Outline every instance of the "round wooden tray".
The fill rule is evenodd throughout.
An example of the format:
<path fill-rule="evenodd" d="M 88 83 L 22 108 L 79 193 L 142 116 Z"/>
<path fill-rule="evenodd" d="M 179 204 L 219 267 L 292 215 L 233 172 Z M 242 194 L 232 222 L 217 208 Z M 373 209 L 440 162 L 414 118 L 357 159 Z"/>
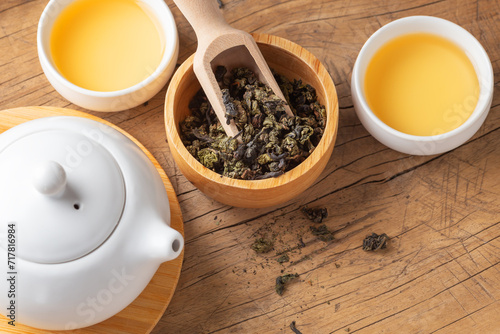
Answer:
<path fill-rule="evenodd" d="M 162 264 L 148 285 L 132 304 L 110 319 L 90 327 L 71 331 L 73 333 L 139 334 L 150 333 L 164 313 L 174 293 L 180 275 L 184 252 L 177 259 Z M 171 227 L 175 229 L 184 235 L 183 224 L 180 206 L 170 181 L 157 161 L 143 145 L 127 133 L 110 123 L 97 117 L 81 112 L 68 109 L 49 107 L 24 107 L 0 111 L 0 134 L 12 127 L 33 119 L 52 116 L 79 116 L 97 121 L 113 127 L 128 137 L 141 148 L 155 166 L 163 181 L 169 198 L 171 214 Z M 8 324 L 8 318 L 0 316 L 0 333 L 31 333 L 35 334 L 48 333 L 68 333 L 68 331 L 51 331 L 41 330 L 19 324 L 14 327 Z"/>

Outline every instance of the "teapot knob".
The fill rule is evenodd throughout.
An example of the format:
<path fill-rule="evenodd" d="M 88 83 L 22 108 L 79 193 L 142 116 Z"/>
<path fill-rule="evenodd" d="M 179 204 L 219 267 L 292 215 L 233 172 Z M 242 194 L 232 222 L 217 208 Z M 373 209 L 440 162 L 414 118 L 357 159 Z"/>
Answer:
<path fill-rule="evenodd" d="M 52 161 L 45 161 L 36 166 L 35 168 L 32 181 L 35 188 L 42 194 L 49 196 L 53 196 L 61 193 L 65 189 L 67 180 L 66 173 L 64 169 L 59 163 Z"/>

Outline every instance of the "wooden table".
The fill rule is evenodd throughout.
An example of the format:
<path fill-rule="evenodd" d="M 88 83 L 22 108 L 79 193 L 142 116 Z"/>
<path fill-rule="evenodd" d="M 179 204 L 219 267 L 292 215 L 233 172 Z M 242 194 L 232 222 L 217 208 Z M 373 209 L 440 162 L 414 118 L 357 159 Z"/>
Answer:
<path fill-rule="evenodd" d="M 381 26 L 395 19 L 411 15 L 434 15 L 458 23 L 478 38 L 489 54 L 496 76 L 500 71 L 500 1 L 418 0 L 391 1 L 371 0 L 348 1 L 320 0 L 270 1 L 224 0 L 223 12 L 228 22 L 240 29 L 277 35 L 292 40 L 315 54 L 327 68 L 336 84 L 340 103 L 340 121 L 337 143 L 328 165 L 316 184 L 294 200 L 280 206 L 257 210 L 228 207 L 207 198 L 181 175 L 171 157 L 165 138 L 163 115 L 165 88 L 146 105 L 119 113 L 93 113 L 121 127 L 143 143 L 150 150 L 166 171 L 176 191 L 184 216 L 186 238 L 185 259 L 179 285 L 172 301 L 153 333 L 293 333 L 289 326 L 293 320 L 301 333 L 500 333 L 500 209 L 500 96 L 496 94 L 488 118 L 477 134 L 465 144 L 450 152 L 436 156 L 419 157 L 398 153 L 377 142 L 361 125 L 354 112 L 350 94 L 350 74 L 358 52 L 368 37 Z M 67 102 L 49 84 L 39 65 L 36 48 L 37 22 L 47 1 L 3 0 L 0 4 L 0 109 L 34 105 L 80 108 Z M 308 229 L 313 225 L 299 212 L 303 205 L 328 208 L 329 216 L 324 222 L 335 234 L 335 242 L 327 243 L 317 240 Z M 195 51 L 196 43 L 194 32 L 171 0 L 166 0 L 178 24 L 180 43 L 179 64 Z M 388 234 L 391 238 L 387 250 L 365 253 L 361 248 L 363 238 L 372 232 Z M 249 246 L 260 235 L 275 238 L 275 252 L 257 255 Z M 275 279 L 284 272 L 301 275 L 280 297 L 274 290 Z M 279 264 L 276 253 L 294 247 L 289 253 L 290 262 Z M 301 237 L 306 247 L 296 247 Z"/>

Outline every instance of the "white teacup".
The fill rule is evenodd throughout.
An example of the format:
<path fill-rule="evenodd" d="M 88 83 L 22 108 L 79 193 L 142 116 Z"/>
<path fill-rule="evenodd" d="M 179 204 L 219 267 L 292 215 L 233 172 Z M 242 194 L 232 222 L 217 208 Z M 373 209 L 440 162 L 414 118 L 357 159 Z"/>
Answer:
<path fill-rule="evenodd" d="M 37 42 L 39 59 L 43 70 L 50 83 L 67 100 L 77 105 L 90 110 L 111 112 L 129 109 L 139 105 L 149 100 L 163 88 L 174 71 L 178 55 L 179 44 L 176 26 L 172 13 L 163 0 L 139 0 L 151 11 L 158 23 L 160 32 L 165 42 L 164 54 L 159 65 L 151 75 L 136 85 L 120 90 L 109 92 L 94 91 L 77 86 L 63 77 L 54 64 L 50 51 L 50 37 L 54 23 L 64 9 L 76 0 L 51 0 L 43 11 L 38 25 Z"/>
<path fill-rule="evenodd" d="M 494 82 L 492 65 L 486 52 L 476 38 L 463 28 L 452 22 L 439 18 L 427 16 L 411 16 L 394 21 L 382 27 L 369 38 L 360 51 L 352 72 L 351 91 L 354 106 L 359 119 L 365 128 L 378 140 L 385 145 L 400 152 L 416 155 L 430 155 L 442 153 L 453 149 L 464 143 L 473 136 L 483 123 L 488 114 L 492 103 Z M 479 83 L 480 90 L 478 102 L 470 117 L 460 126 L 448 132 L 433 136 L 421 136 L 411 135 L 398 131 L 381 121 L 368 106 L 364 90 L 364 83 L 367 67 L 375 53 L 387 42 L 399 36 L 410 33 L 430 33 L 447 39 L 459 46 L 467 55 L 474 67 Z"/>

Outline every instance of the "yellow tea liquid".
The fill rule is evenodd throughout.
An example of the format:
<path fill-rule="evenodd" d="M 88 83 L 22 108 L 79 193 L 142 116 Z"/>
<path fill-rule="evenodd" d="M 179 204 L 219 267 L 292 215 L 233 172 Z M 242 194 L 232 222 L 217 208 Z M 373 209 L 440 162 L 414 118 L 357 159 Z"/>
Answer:
<path fill-rule="evenodd" d="M 422 136 L 430 136 L 449 132 L 464 123 L 475 109 L 479 95 L 479 82 L 472 63 L 463 51 L 456 45 L 450 41 L 435 35 L 424 33 L 414 33 L 395 38 L 384 45 L 377 51 L 367 68 L 365 79 L 365 94 L 368 104 L 372 110 L 384 123 L 397 130 L 408 134 Z"/>
<path fill-rule="evenodd" d="M 59 72 L 68 80 L 76 85 L 90 90 L 106 92 L 119 90 L 130 87 L 142 81 L 154 72 L 160 63 L 164 52 L 164 41 L 154 19 L 141 4 L 133 0 L 77 0 L 63 11 L 55 22 L 51 35 L 50 45 L 52 58 Z"/>

